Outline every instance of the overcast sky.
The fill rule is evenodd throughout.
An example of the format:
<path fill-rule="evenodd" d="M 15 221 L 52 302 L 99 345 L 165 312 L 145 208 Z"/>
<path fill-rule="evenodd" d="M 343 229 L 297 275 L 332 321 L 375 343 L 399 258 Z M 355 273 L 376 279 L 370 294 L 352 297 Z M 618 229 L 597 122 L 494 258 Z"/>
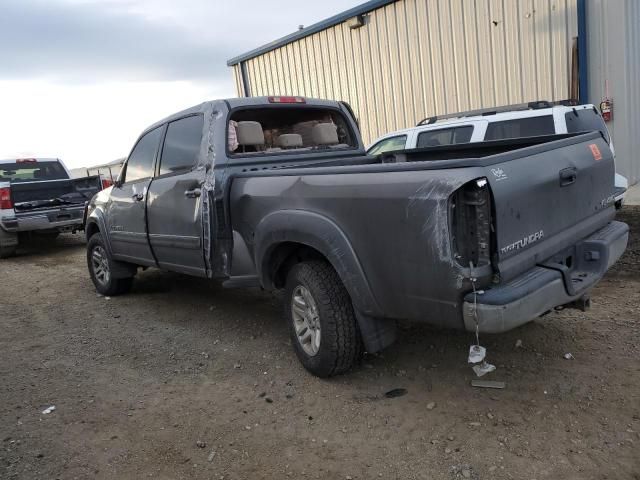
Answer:
<path fill-rule="evenodd" d="M 310 2 L 297 0 L 226 0 L 0 0 L 0 158 L 46 156 L 62 158 L 71 168 L 103 163 L 126 155 L 142 129 L 164 116 L 208 99 L 235 96 L 231 69 L 225 64 L 228 59 L 292 32 L 301 24 L 307 26 L 361 3 L 364 0 L 326 0 Z"/>

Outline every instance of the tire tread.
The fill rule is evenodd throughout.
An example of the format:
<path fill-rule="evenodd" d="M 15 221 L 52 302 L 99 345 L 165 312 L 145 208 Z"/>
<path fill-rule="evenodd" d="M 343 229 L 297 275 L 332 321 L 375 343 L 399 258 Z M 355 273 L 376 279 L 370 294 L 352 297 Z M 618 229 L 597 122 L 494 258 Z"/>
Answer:
<path fill-rule="evenodd" d="M 311 370 L 305 361 L 304 354 L 300 361 L 315 374 L 322 377 L 328 377 L 344 373 L 352 368 L 362 355 L 362 341 L 350 297 L 340 278 L 331 265 L 326 262 L 314 260 L 298 264 L 291 270 L 290 275 L 305 282 L 312 290 L 315 299 L 326 319 L 322 324 L 322 332 L 321 347 L 330 350 L 329 355 L 325 355 L 327 363 Z M 290 310 L 289 299 L 285 304 L 285 308 Z M 300 358 L 300 349 L 295 349 Z"/>

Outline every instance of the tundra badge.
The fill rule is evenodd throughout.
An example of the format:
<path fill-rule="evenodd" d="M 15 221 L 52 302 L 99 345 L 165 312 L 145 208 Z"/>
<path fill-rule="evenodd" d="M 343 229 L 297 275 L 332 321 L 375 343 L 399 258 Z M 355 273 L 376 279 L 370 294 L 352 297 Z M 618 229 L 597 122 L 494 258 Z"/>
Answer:
<path fill-rule="evenodd" d="M 538 241 L 544 237 L 544 230 L 539 231 L 534 233 L 527 236 L 505 247 L 501 248 L 501 253 L 507 253 L 511 251 L 520 249 L 526 247 L 526 246 Z"/>

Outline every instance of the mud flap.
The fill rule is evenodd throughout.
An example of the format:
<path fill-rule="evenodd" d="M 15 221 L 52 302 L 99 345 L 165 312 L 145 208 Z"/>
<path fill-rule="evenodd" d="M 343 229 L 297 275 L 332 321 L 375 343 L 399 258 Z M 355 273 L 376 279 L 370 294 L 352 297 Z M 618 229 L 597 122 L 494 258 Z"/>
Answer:
<path fill-rule="evenodd" d="M 356 316 L 365 348 L 368 353 L 375 353 L 380 351 L 394 343 L 397 337 L 397 324 L 395 320 L 371 317 L 363 314 L 357 310 L 354 311 Z"/>

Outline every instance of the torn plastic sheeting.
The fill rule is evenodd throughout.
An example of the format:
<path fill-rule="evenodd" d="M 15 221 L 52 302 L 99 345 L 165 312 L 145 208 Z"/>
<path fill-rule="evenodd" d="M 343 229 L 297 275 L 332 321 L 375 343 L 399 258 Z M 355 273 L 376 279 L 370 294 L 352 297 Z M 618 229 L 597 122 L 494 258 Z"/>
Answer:
<path fill-rule="evenodd" d="M 215 128 L 218 120 L 224 116 L 226 108 L 223 102 L 206 102 L 200 105 L 200 110 L 204 115 L 203 137 L 206 138 L 206 142 L 202 142 L 198 168 L 203 168 L 205 172 L 204 182 L 201 187 L 203 193 L 201 197 L 202 201 L 202 218 L 204 253 L 207 277 L 211 278 L 221 271 L 226 271 L 228 267 L 227 255 L 224 248 L 219 248 L 217 237 L 212 235 L 216 214 L 215 206 L 216 196 L 221 197 L 224 190 L 223 185 L 216 185 L 216 178 L 215 174 L 217 142 L 226 142 L 226 131 L 217 133 Z M 216 265 L 213 256 L 213 252 L 220 252 L 217 258 L 221 259 L 222 265 Z M 222 180 L 227 182 L 226 177 Z"/>
<path fill-rule="evenodd" d="M 469 351 L 468 359 L 468 363 L 475 364 L 482 362 L 485 358 L 486 354 L 486 348 L 479 345 L 471 345 Z"/>

